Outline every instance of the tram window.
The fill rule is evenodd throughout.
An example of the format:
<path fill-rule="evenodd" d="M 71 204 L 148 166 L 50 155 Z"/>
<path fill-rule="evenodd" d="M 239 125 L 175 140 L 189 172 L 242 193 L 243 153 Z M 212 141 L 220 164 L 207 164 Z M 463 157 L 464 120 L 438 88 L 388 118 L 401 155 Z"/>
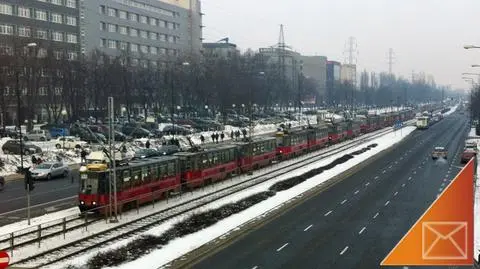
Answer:
<path fill-rule="evenodd" d="M 154 164 L 149 167 L 150 171 L 149 170 L 151 180 L 158 180 L 158 172 L 157 165 Z"/>
<path fill-rule="evenodd" d="M 175 174 L 175 164 L 174 162 L 170 162 L 169 164 L 168 162 L 168 176 L 174 176 Z"/>
<path fill-rule="evenodd" d="M 202 154 L 200 158 L 201 158 L 201 167 L 202 169 L 207 168 L 208 168 L 209 164 L 208 158 L 206 154 Z"/>
<path fill-rule="evenodd" d="M 133 181 L 133 186 L 137 186 L 142 184 L 142 173 L 141 169 L 137 168 L 136 169 L 132 171 Z"/>
<path fill-rule="evenodd" d="M 167 175 L 167 165 L 165 164 L 161 164 L 160 167 L 160 177 L 161 179 L 166 177 Z"/>
<path fill-rule="evenodd" d="M 130 188 L 131 181 L 130 170 L 127 169 L 123 171 L 123 188 L 126 189 Z"/>
<path fill-rule="evenodd" d="M 213 159 L 213 154 L 212 153 L 208 153 L 207 155 L 208 157 L 208 161 L 210 166 L 214 164 Z"/>
<path fill-rule="evenodd" d="M 142 169 L 142 181 L 149 182 L 151 178 L 150 175 L 149 171 L 149 167 L 147 166 L 143 166 Z"/>

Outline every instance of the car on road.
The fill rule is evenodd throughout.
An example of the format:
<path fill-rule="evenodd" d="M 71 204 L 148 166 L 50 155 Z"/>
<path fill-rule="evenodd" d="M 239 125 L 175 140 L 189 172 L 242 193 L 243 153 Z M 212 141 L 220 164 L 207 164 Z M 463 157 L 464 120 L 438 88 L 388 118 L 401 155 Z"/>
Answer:
<path fill-rule="evenodd" d="M 432 153 L 432 159 L 435 160 L 440 158 L 447 159 L 448 153 L 448 151 L 443 147 L 435 147 Z"/>
<path fill-rule="evenodd" d="M 86 146 L 89 144 L 85 141 L 82 141 L 80 138 L 72 136 L 64 136 L 66 137 L 61 137 L 57 138 L 57 140 L 55 146 L 58 149 L 62 148 L 71 149 L 78 149 Z"/>
<path fill-rule="evenodd" d="M 470 159 L 475 157 L 477 153 L 476 151 L 472 149 L 466 148 L 463 152 L 461 156 L 461 163 L 467 163 L 471 160 Z"/>
<path fill-rule="evenodd" d="M 67 165 L 61 162 L 44 162 L 35 167 L 31 172 L 32 176 L 35 180 L 44 179 L 49 180 L 55 177 L 66 177 L 69 175 L 70 169 Z"/>
<path fill-rule="evenodd" d="M 15 154 L 20 155 L 20 142 L 21 141 L 12 139 L 7 141 L 3 144 L 2 149 L 5 154 Z M 40 153 L 42 152 L 41 148 L 37 146 L 30 143 L 28 143 L 22 142 L 22 146 L 23 154 L 28 155 L 35 153 Z"/>
<path fill-rule="evenodd" d="M 47 141 L 51 140 L 51 136 L 49 131 L 45 130 L 32 130 L 23 136 L 23 139 L 26 141 Z"/>

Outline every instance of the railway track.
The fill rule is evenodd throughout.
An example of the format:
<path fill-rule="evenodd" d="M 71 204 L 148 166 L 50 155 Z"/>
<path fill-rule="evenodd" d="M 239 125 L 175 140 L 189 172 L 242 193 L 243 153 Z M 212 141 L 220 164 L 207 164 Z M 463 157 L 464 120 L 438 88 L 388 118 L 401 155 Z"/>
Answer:
<path fill-rule="evenodd" d="M 207 204 L 273 179 L 284 174 L 291 172 L 304 166 L 313 163 L 375 139 L 382 135 L 395 131 L 390 128 L 386 130 L 382 130 L 375 133 L 365 135 L 356 140 L 352 141 L 329 148 L 300 157 L 281 167 L 273 167 L 277 170 L 261 172 L 266 169 L 259 170 L 257 175 L 238 182 L 234 182 L 230 185 L 192 199 L 187 200 L 181 203 L 140 218 L 122 223 L 94 234 L 85 237 L 13 262 L 14 266 L 29 267 L 36 268 L 54 264 L 83 254 L 87 251 L 104 246 L 124 238 L 131 237 L 139 234 L 152 227 L 172 218 L 189 212 Z M 57 231 L 45 236 L 53 237 Z M 85 226 L 81 224 L 77 226 L 81 228 Z M 16 250 L 21 252 L 21 248 Z M 25 242 L 24 246 L 29 245 Z"/>

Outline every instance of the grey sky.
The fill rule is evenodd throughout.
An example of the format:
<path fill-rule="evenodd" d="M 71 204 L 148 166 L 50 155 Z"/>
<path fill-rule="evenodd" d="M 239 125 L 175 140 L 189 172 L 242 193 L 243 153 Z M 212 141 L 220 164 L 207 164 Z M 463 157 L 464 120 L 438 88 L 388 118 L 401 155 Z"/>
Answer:
<path fill-rule="evenodd" d="M 331 60 L 343 61 L 345 44 L 349 36 L 356 37 L 358 45 L 358 69 L 378 72 L 388 70 L 388 49 L 393 47 L 395 55 L 394 73 L 410 79 L 412 71 L 432 74 L 438 84 L 450 85 L 454 88 L 464 88 L 470 86 L 461 79 L 461 72 L 473 72 L 480 73 L 480 68 L 471 68 L 470 64 L 480 64 L 480 50 L 463 50 L 463 44 L 480 44 L 480 0 L 302 0 L 201 0 L 204 15 L 204 37 L 206 42 L 214 42 L 227 36 L 243 50 L 247 48 L 257 49 L 263 47 L 273 45 L 278 41 L 279 25 L 284 23 L 286 43 L 304 55 L 325 55 Z"/>

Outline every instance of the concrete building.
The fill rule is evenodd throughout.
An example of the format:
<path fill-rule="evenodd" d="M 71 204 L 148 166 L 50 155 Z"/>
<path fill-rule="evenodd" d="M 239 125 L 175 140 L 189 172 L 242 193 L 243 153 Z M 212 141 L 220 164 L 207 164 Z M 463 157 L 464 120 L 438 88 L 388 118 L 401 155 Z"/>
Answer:
<path fill-rule="evenodd" d="M 19 47 L 23 47 L 30 43 L 36 43 L 36 52 L 39 57 L 45 57 L 47 54 L 47 49 L 51 49 L 55 57 L 59 58 L 65 55 L 70 59 L 76 59 L 78 55 L 79 49 L 78 5 L 77 0 L 56 0 L 34 1 L 4 0 L 0 2 L 0 52 L 6 54 L 13 54 L 14 46 Z"/>
<path fill-rule="evenodd" d="M 216 42 L 218 43 L 203 43 L 203 55 L 209 57 L 213 57 L 230 58 L 234 56 L 239 54 L 239 50 L 238 50 L 236 45 L 231 43 L 220 43 Z"/>
<path fill-rule="evenodd" d="M 303 65 L 301 57 L 299 53 L 286 49 L 275 48 L 271 47 L 272 48 L 260 48 L 259 52 L 265 63 L 270 64 L 274 63 L 279 64 L 283 61 L 285 73 L 285 78 L 288 82 L 288 86 L 292 89 L 298 89 L 298 82 L 299 75 L 303 70 Z"/>
<path fill-rule="evenodd" d="M 202 46 L 202 17 L 200 0 L 80 0 L 80 14 L 81 52 L 86 54 L 95 49 L 99 49 L 109 55 L 114 56 L 125 54 L 131 56 L 131 64 L 136 65 L 140 59 L 140 63 L 148 63 L 155 66 L 169 57 L 182 54 L 195 54 L 200 53 Z"/>
<path fill-rule="evenodd" d="M 326 76 L 326 81 L 327 93 L 326 95 L 328 104 L 331 105 L 335 104 L 334 103 L 335 93 L 335 87 L 337 87 L 340 82 L 341 78 L 341 64 L 340 62 L 332 61 L 327 61 Z"/>
<path fill-rule="evenodd" d="M 341 73 L 340 75 L 342 84 L 343 83 L 347 83 L 351 84 L 356 85 L 356 75 L 357 77 L 356 70 L 356 65 L 352 64 L 343 64 L 341 67 Z"/>
<path fill-rule="evenodd" d="M 323 56 L 301 56 L 300 58 L 303 63 L 303 72 L 304 76 L 312 79 L 316 82 L 318 86 L 317 93 L 320 95 L 326 95 L 326 83 L 327 77 L 326 79 L 327 71 L 326 73 L 327 67 L 327 57 Z"/>

